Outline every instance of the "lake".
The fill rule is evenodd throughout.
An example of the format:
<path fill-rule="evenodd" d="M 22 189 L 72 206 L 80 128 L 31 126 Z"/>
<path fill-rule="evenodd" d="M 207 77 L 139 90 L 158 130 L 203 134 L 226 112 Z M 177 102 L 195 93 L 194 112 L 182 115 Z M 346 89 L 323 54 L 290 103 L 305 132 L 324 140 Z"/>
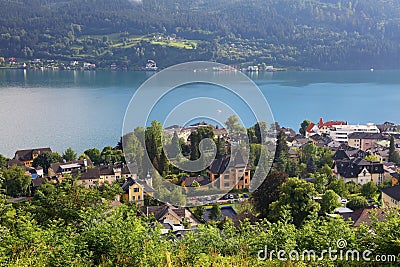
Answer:
<path fill-rule="evenodd" d="M 102 148 L 107 145 L 115 146 L 121 135 L 124 115 L 131 98 L 139 86 L 153 74 L 142 72 L 82 71 L 69 71 L 47 70 L 43 71 L 27 70 L 0 70 L 0 153 L 9 157 L 18 149 L 50 146 L 55 151 L 61 152 L 70 146 L 78 153 L 92 147 Z M 300 124 L 305 118 L 317 122 L 321 116 L 326 120 L 344 120 L 352 124 L 373 122 L 380 123 L 387 121 L 399 123 L 398 107 L 400 102 L 400 71 L 396 70 L 374 71 L 294 72 L 252 73 L 248 76 L 257 84 L 268 101 L 274 117 L 280 124 L 298 130 Z M 241 110 L 239 100 L 230 99 L 226 92 L 210 85 L 200 84 L 185 87 L 183 91 L 177 91 L 158 105 L 158 111 L 151 114 L 150 119 L 163 120 L 168 112 L 178 103 L 187 99 L 215 94 L 226 103 L 232 103 Z M 247 127 L 253 122 L 248 114 L 243 113 L 243 120 Z M 228 115 L 221 112 L 219 120 L 223 121 Z M 153 88 L 155 95 L 158 88 Z"/>

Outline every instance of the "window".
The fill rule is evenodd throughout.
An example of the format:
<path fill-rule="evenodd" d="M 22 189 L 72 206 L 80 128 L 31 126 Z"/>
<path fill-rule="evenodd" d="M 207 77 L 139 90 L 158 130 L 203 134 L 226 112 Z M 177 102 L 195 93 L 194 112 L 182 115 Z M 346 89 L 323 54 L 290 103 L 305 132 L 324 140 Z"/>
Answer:
<path fill-rule="evenodd" d="M 132 200 L 135 201 L 135 196 L 132 196 Z"/>
<path fill-rule="evenodd" d="M 139 188 L 134 188 L 134 192 L 137 192 L 135 193 L 139 192 Z"/>
<path fill-rule="evenodd" d="M 230 185 L 230 183 L 229 182 L 225 182 L 224 185 L 224 187 L 229 187 Z"/>
<path fill-rule="evenodd" d="M 245 179 L 245 184 L 249 183 L 248 182 L 248 179 Z"/>
<path fill-rule="evenodd" d="M 229 179 L 231 177 L 228 175 L 224 175 L 224 179 Z"/>
<path fill-rule="evenodd" d="M 381 173 L 379 173 L 378 176 L 378 184 L 381 184 L 383 182 L 383 178 Z"/>
<path fill-rule="evenodd" d="M 142 199 L 141 198 L 140 194 L 138 197 L 138 200 Z"/>

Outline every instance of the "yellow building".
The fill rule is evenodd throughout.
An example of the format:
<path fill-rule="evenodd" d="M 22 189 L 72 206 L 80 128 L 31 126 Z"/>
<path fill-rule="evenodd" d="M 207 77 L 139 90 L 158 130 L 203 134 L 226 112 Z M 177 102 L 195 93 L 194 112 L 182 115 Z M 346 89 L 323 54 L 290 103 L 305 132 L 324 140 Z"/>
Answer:
<path fill-rule="evenodd" d="M 136 202 L 141 205 L 144 205 L 144 201 L 145 195 L 152 196 L 153 196 L 154 189 L 152 187 L 152 180 L 150 176 L 149 174 L 144 181 L 137 178 L 132 178 L 130 177 L 126 179 L 124 184 L 122 185 L 122 189 L 124 192 L 124 200 L 128 202 L 130 201 L 135 202 Z"/>
<path fill-rule="evenodd" d="M 396 185 L 391 187 L 385 188 L 381 190 L 382 194 L 382 199 L 384 208 L 385 207 L 395 207 L 400 208 L 400 185 Z"/>
<path fill-rule="evenodd" d="M 241 155 L 237 155 L 236 159 L 231 162 L 230 159 L 232 158 L 228 155 L 227 155 L 219 159 L 214 160 L 213 162 L 207 170 L 207 173 L 210 178 L 210 182 L 213 183 L 213 186 L 222 190 L 229 189 L 245 189 L 250 187 L 250 179 L 251 181 L 250 173 L 250 169 L 248 168 Z"/>
<path fill-rule="evenodd" d="M 32 167 L 33 162 L 35 158 L 36 158 L 42 153 L 47 152 L 52 153 L 52 151 L 51 149 L 47 147 L 48 148 L 40 148 L 32 149 L 20 150 L 16 151 L 14 156 L 13 160 L 17 160 L 21 162 L 26 166 L 28 167 Z"/>

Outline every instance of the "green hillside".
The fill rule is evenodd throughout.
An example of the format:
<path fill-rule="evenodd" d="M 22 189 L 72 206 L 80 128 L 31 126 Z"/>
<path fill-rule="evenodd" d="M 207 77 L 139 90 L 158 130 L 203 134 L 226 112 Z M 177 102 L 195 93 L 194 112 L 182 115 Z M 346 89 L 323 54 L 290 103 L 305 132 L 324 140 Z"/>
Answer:
<path fill-rule="evenodd" d="M 149 58 L 153 58 L 163 67 L 190 60 L 212 60 L 229 64 L 265 64 L 283 67 L 294 67 L 331 69 L 400 68 L 400 0 L 356 0 L 352 1 L 326 0 L 317 1 L 307 0 L 117 0 L 0 0 L 0 57 L 41 58 L 67 60 L 91 60 L 102 66 L 107 66 L 113 62 L 131 67 L 140 67 Z"/>

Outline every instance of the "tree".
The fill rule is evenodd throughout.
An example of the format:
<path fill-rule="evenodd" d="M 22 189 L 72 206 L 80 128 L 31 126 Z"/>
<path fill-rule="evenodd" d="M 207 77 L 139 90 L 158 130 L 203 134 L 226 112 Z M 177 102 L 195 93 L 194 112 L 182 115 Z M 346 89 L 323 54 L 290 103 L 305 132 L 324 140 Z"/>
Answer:
<path fill-rule="evenodd" d="M 335 177 L 334 177 L 332 169 L 328 164 L 324 164 L 326 165 L 323 165 L 321 169 L 318 172 L 321 174 L 325 175 L 327 178 L 327 182 L 330 183 L 334 180 Z"/>
<path fill-rule="evenodd" d="M 163 149 L 160 156 L 160 161 L 158 163 L 158 168 L 159 166 L 158 172 L 159 170 L 160 175 L 164 175 L 168 173 L 169 173 L 169 163 L 168 159 L 165 154 Z"/>
<path fill-rule="evenodd" d="M 193 209 L 193 213 L 198 220 L 203 221 L 204 219 L 203 217 L 205 213 L 205 207 L 203 206 L 198 206 Z"/>
<path fill-rule="evenodd" d="M 212 206 L 209 217 L 212 220 L 218 220 L 222 215 L 220 206 L 216 203 L 215 202 Z"/>
<path fill-rule="evenodd" d="M 89 156 L 88 156 L 84 153 L 83 153 L 79 156 L 78 160 L 89 159 L 90 159 Z"/>
<path fill-rule="evenodd" d="M 377 156 L 373 155 L 369 155 L 365 157 L 365 160 L 370 161 L 379 162 L 379 158 Z"/>
<path fill-rule="evenodd" d="M 104 147 L 101 153 L 101 162 L 107 164 L 113 164 L 119 162 L 124 162 L 124 155 L 122 150 L 114 149 L 110 146 L 105 146 L 107 147 Z"/>
<path fill-rule="evenodd" d="M 0 170 L 7 167 L 8 158 L 7 158 L 0 154 Z"/>
<path fill-rule="evenodd" d="M 13 197 L 18 197 L 25 196 L 29 195 L 29 190 L 28 190 L 31 183 L 31 177 L 25 174 L 25 170 L 23 167 L 17 166 L 11 166 L 10 168 L 2 171 L 3 180 L 3 187 L 6 191 L 6 194 Z"/>
<path fill-rule="evenodd" d="M 300 226 L 308 216 L 315 215 L 320 209 L 320 205 L 312 199 L 317 193 L 315 189 L 313 184 L 297 178 L 288 178 L 287 180 L 281 187 L 278 201 L 273 202 L 270 206 L 272 218 L 279 221 L 281 215 L 285 213 L 286 209 L 293 217 L 293 222 L 296 226 Z"/>
<path fill-rule="evenodd" d="M 62 156 L 56 152 L 45 152 L 38 155 L 38 157 L 33 160 L 33 165 L 34 167 L 41 166 L 44 170 L 44 171 L 46 174 L 51 164 L 54 163 L 61 162 L 62 160 Z"/>
<path fill-rule="evenodd" d="M 237 116 L 235 115 L 231 115 L 233 116 L 228 117 L 225 123 L 227 129 L 232 136 L 235 134 L 241 132 L 239 131 L 243 131 L 243 127 L 239 124 L 239 120 Z"/>
<path fill-rule="evenodd" d="M 200 156 L 199 148 L 200 138 L 197 131 L 195 131 L 191 133 L 189 137 L 190 139 L 190 160 L 197 160 Z"/>
<path fill-rule="evenodd" d="M 70 146 L 63 154 L 63 156 L 62 156 L 65 161 L 67 161 L 67 162 L 76 160 L 77 155 L 76 154 L 72 148 Z"/>
<path fill-rule="evenodd" d="M 338 201 L 339 196 L 332 190 L 327 190 L 323 196 L 322 195 L 321 204 L 321 212 L 325 214 L 326 213 L 332 213 L 335 209 L 336 208 L 340 206 L 339 202 Z"/>
<path fill-rule="evenodd" d="M 99 165 L 101 162 L 101 154 L 98 148 L 92 148 L 85 151 L 84 150 L 84 154 L 88 156 L 90 158 L 94 165 Z"/>
<path fill-rule="evenodd" d="M 169 158 L 176 158 L 181 152 L 180 148 L 179 137 L 175 130 L 172 138 L 171 143 L 171 144 L 167 152 Z"/>
<path fill-rule="evenodd" d="M 145 135 L 146 148 L 148 156 L 151 162 L 153 162 L 156 157 L 158 162 L 162 148 L 162 125 L 159 121 L 153 120 L 150 126 L 146 128 Z"/>
<path fill-rule="evenodd" d="M 127 159 L 125 159 L 127 163 L 136 163 L 138 168 L 138 171 L 139 175 L 145 175 L 146 170 L 145 170 L 143 166 L 144 160 L 144 152 L 145 154 L 144 148 L 141 141 L 138 139 L 137 135 L 133 133 L 128 133 L 130 134 L 125 135 L 123 139 L 124 145 L 124 154 L 126 158 Z"/>
<path fill-rule="evenodd" d="M 352 197 L 347 204 L 347 207 L 355 211 L 361 208 L 363 208 L 368 206 L 368 203 L 365 197 L 361 196 L 354 196 L 356 197 Z"/>
<path fill-rule="evenodd" d="M 300 134 L 304 136 L 306 135 L 306 130 L 309 125 L 310 125 L 311 121 L 307 120 L 304 120 L 301 124 L 299 131 Z"/>
<path fill-rule="evenodd" d="M 388 157 L 389 162 L 392 162 L 399 166 L 400 163 L 400 158 L 399 154 L 396 150 L 395 145 L 395 140 L 393 136 L 390 137 L 389 155 L 389 159 Z"/>
<path fill-rule="evenodd" d="M 192 187 L 196 187 L 197 188 L 202 186 L 198 183 L 200 182 L 194 181 L 191 186 Z"/>
<path fill-rule="evenodd" d="M 324 193 L 327 185 L 328 183 L 328 179 L 326 175 L 327 174 L 322 173 L 318 173 L 315 175 L 314 184 L 316 189 L 318 193 Z"/>
<path fill-rule="evenodd" d="M 346 197 L 348 194 L 348 193 L 347 189 L 343 180 L 336 180 L 334 181 L 333 181 L 328 185 L 328 189 L 332 190 L 337 194 L 342 197 Z"/>
<path fill-rule="evenodd" d="M 313 174 L 315 173 L 316 169 L 316 168 L 313 157 L 309 157 L 308 161 L 307 162 L 307 172 Z"/>
<path fill-rule="evenodd" d="M 287 180 L 288 176 L 285 172 L 271 171 L 263 182 L 260 187 L 255 190 L 252 195 L 252 201 L 256 210 L 260 215 L 261 218 L 267 218 L 269 214 L 270 210 L 270 204 L 278 200 L 279 199 L 280 189 L 281 185 Z"/>
<path fill-rule="evenodd" d="M 216 147 L 217 151 L 216 154 L 216 158 L 220 158 L 224 155 L 226 154 L 226 145 L 224 140 L 219 136 L 218 135 L 216 142 Z"/>
<path fill-rule="evenodd" d="M 366 197 L 367 198 L 372 198 L 376 195 L 378 191 L 378 187 L 371 181 L 367 183 L 363 185 L 362 184 L 361 191 L 362 195 Z"/>
<path fill-rule="evenodd" d="M 346 188 L 350 194 L 356 194 L 361 192 L 361 186 L 353 181 L 352 181 L 345 183 Z"/>
<path fill-rule="evenodd" d="M 281 130 L 280 130 L 277 137 L 277 141 L 275 154 L 274 163 L 275 168 L 279 171 L 283 171 L 286 169 L 286 165 L 289 158 L 289 148 L 287 144 L 286 137 L 285 133 Z"/>

